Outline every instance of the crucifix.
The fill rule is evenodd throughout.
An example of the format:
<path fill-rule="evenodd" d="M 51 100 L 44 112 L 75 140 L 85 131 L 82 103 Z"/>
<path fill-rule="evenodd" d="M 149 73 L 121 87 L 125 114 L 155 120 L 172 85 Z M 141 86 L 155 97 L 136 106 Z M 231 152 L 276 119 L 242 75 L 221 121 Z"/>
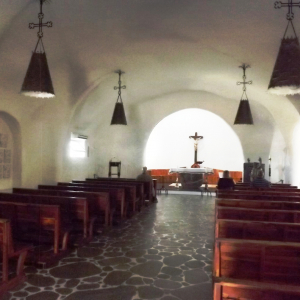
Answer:
<path fill-rule="evenodd" d="M 198 143 L 200 139 L 203 139 L 203 136 L 198 136 L 196 131 L 194 136 L 189 136 L 190 139 L 191 137 L 194 141 L 194 165 L 198 163 L 197 160 L 197 155 Z"/>

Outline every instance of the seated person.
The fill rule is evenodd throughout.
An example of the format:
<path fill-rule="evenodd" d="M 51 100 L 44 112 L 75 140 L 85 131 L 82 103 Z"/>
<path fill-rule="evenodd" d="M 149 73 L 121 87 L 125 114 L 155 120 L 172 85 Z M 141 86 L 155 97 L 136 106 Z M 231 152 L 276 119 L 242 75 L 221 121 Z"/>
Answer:
<path fill-rule="evenodd" d="M 270 182 L 265 179 L 264 178 L 264 174 L 263 170 L 259 170 L 257 174 L 257 177 L 251 182 L 251 186 L 255 188 L 269 188 L 271 186 Z"/>
<path fill-rule="evenodd" d="M 157 200 L 155 196 L 154 197 L 155 193 L 153 183 L 152 177 L 147 172 L 147 167 L 143 167 L 143 172 L 139 175 L 138 175 L 136 179 L 139 181 L 150 182 L 150 188 L 152 191 L 152 195 L 153 199 L 149 199 L 150 198 L 149 195 L 147 195 L 148 199 L 153 201 L 153 202 L 157 202 Z"/>
<path fill-rule="evenodd" d="M 229 171 L 227 170 L 226 169 L 223 173 L 223 178 L 219 178 L 218 185 L 217 184 L 217 189 L 234 190 L 235 186 L 235 184 L 233 180 L 229 175 Z"/>

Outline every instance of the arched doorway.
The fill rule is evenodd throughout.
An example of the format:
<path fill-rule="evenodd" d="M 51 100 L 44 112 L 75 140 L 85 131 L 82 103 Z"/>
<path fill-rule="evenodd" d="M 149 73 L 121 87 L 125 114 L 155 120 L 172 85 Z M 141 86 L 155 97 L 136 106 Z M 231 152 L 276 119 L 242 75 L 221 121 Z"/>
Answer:
<path fill-rule="evenodd" d="M 158 123 L 152 131 L 150 135 L 146 146 L 144 160 L 146 166 L 150 169 L 165 169 L 173 167 L 189 167 L 193 164 L 194 154 L 193 140 L 188 137 L 196 133 L 204 137 L 199 143 L 198 148 L 198 161 L 204 161 L 203 166 L 218 169 L 227 169 L 231 171 L 242 171 L 244 160 L 243 150 L 239 139 L 233 130 L 222 118 L 215 114 L 202 109 L 185 109 L 174 113 L 166 117 Z"/>

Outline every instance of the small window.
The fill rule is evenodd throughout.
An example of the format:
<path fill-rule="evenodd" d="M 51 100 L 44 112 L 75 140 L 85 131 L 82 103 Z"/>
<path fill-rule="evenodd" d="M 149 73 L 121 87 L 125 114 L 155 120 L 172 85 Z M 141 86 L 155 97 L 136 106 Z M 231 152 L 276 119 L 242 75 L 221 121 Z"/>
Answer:
<path fill-rule="evenodd" d="M 70 146 L 70 156 L 76 158 L 82 158 L 87 157 L 87 140 L 88 139 L 84 138 L 71 137 Z"/>

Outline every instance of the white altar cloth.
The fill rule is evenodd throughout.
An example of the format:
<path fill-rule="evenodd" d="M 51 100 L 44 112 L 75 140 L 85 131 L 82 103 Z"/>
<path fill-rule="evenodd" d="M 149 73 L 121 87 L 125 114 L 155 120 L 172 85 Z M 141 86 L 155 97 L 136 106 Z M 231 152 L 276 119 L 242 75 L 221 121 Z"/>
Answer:
<path fill-rule="evenodd" d="M 202 174 L 213 174 L 213 169 L 211 168 L 170 168 L 169 173 L 185 173 Z"/>

